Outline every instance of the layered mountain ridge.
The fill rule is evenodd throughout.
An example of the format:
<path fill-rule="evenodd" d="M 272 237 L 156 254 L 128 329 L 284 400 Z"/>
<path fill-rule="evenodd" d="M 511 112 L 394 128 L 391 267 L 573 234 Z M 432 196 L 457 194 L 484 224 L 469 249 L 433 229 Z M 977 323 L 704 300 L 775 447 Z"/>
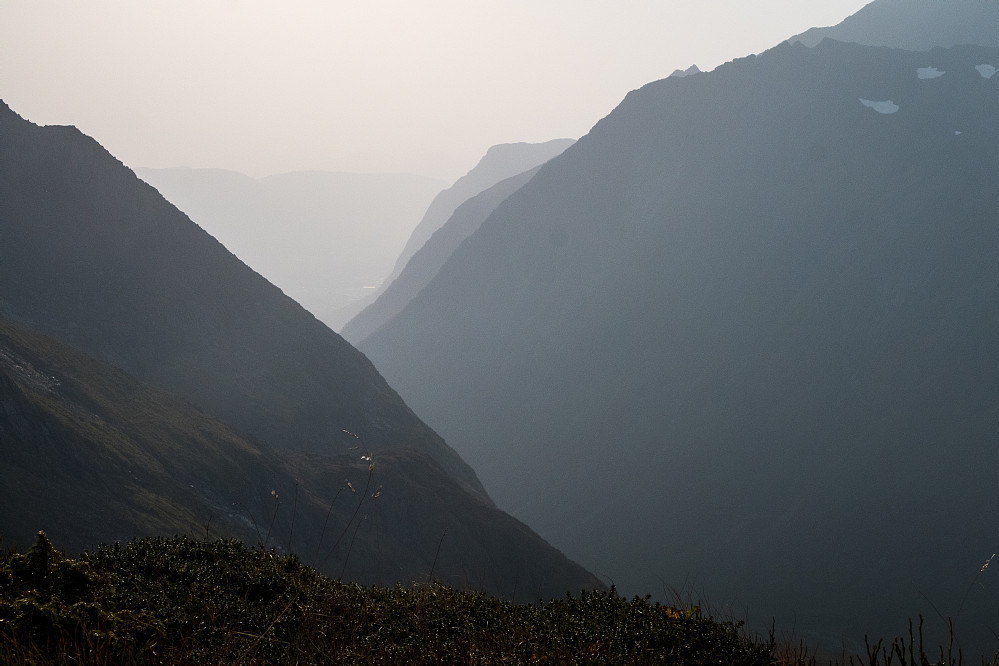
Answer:
<path fill-rule="evenodd" d="M 715 602 L 745 605 L 756 618 L 773 616 L 828 644 L 866 632 L 892 634 L 917 612 L 934 613 L 925 600 L 955 613 L 969 580 L 993 551 L 995 436 L 992 342 L 999 331 L 989 305 L 999 294 L 996 230 L 999 90 L 988 72 L 999 60 L 997 49 L 965 46 L 919 53 L 826 40 L 812 49 L 786 44 L 697 75 L 659 80 L 629 94 L 620 106 L 497 208 L 402 312 L 359 346 L 412 406 L 473 464 L 493 498 L 570 554 L 632 593 L 686 582 Z M 967 635 L 987 640 L 987 594 L 976 588 L 963 605 Z"/>
<path fill-rule="evenodd" d="M 999 47 L 999 33 L 995 30 L 999 17 L 999 9 L 994 2 L 940 2 L 936 0 L 875 0 L 837 25 L 828 27 L 815 27 L 788 40 L 812 46 L 826 38 L 872 46 L 884 46 L 916 51 L 927 51 L 936 47 L 948 47 L 970 44 Z"/>
<path fill-rule="evenodd" d="M 434 199 L 424 217 L 413 232 L 397 262 L 396 272 L 402 269 L 410 257 L 443 225 L 458 206 L 469 199 L 501 181 L 534 168 L 559 154 L 574 143 L 574 139 L 555 139 L 546 142 L 501 144 L 490 147 L 475 167 Z"/>
<path fill-rule="evenodd" d="M 378 298 L 349 322 L 342 332 L 346 339 L 359 343 L 399 313 L 436 275 L 457 247 L 476 230 L 487 217 L 513 193 L 533 178 L 540 166 L 501 181 L 467 200 L 457 207 L 446 223 L 434 232 L 424 245 L 409 258 L 405 266 L 388 286 L 384 288 Z"/>
<path fill-rule="evenodd" d="M 410 411 L 361 354 L 270 283 L 252 271 L 94 142 L 73 128 L 38 127 L 24 121 L 5 106 L 0 109 L 4 158 L 2 166 L 4 237 L 0 252 L 0 276 L 4 285 L 0 306 L 4 315 L 111 362 L 150 384 L 175 393 L 277 448 L 340 452 L 355 443 L 343 430 L 363 430 L 367 445 L 375 450 L 400 443 L 429 452 L 476 489 L 474 473 Z"/>
<path fill-rule="evenodd" d="M 0 503 L 0 524 L 6 543 L 27 545 L 34 530 L 46 530 L 65 547 L 91 547 L 101 540 L 173 530 L 197 534 L 221 533 L 296 552 L 325 571 L 356 580 L 390 585 L 434 578 L 503 595 L 555 596 L 602 583 L 492 504 L 471 468 L 406 406 L 363 355 L 225 249 L 91 139 L 72 127 L 38 127 L 0 103 L 0 403 L 5 411 L 3 449 L 4 501 Z"/>
<path fill-rule="evenodd" d="M 342 330 L 344 337 L 355 344 L 397 312 L 410 293 L 420 290 L 431 265 L 438 266 L 445 260 L 452 246 L 464 239 L 472 225 L 467 221 L 457 223 L 439 235 L 431 248 L 424 250 L 424 246 L 446 225 L 460 206 L 481 195 L 486 199 L 496 199 L 496 193 L 491 196 L 485 193 L 505 181 L 532 170 L 562 152 L 573 143 L 573 139 L 556 139 L 545 142 L 501 144 L 490 147 L 476 165 L 450 187 L 440 192 L 429 205 L 423 217 L 412 232 L 390 275 L 371 293 L 356 305 L 348 323 Z M 420 266 L 412 268 L 421 276 L 414 279 L 408 276 L 398 280 L 415 254 L 422 251 L 423 255 L 419 261 Z M 390 288 L 395 292 L 374 306 Z"/>
<path fill-rule="evenodd" d="M 341 313 L 387 277 L 414 224 L 445 183 L 434 179 L 408 174 L 368 174 L 310 171 L 278 174 L 256 179 L 240 173 L 216 169 L 137 169 L 136 173 L 248 265 L 253 268 L 336 331 L 347 321 Z"/>

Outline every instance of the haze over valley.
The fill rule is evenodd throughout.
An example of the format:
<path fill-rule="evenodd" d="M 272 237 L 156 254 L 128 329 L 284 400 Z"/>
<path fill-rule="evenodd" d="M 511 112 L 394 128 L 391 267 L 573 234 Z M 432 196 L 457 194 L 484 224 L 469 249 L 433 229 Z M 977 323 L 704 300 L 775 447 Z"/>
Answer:
<path fill-rule="evenodd" d="M 218 533 L 296 553 L 323 572 L 365 584 L 406 585 L 434 579 L 521 602 L 607 589 L 672 602 L 679 596 L 823 650 L 864 651 L 864 636 L 897 636 L 922 615 L 929 644 L 953 642 L 967 655 L 999 653 L 998 581 L 989 563 L 999 547 L 999 354 L 999 125 L 999 3 L 878 0 L 838 5 L 837 17 L 805 11 L 800 3 L 763 2 L 755 11 L 728 2 L 701 44 L 680 38 L 712 11 L 679 2 L 668 17 L 642 2 L 630 20 L 659 18 L 661 41 L 671 37 L 688 49 L 626 71 L 595 47 L 567 61 L 560 50 L 588 35 L 614 36 L 641 54 L 656 32 L 581 4 L 481 9 L 479 42 L 499 33 L 513 74 L 533 55 L 540 74 L 517 95 L 468 41 L 465 59 L 482 65 L 462 107 L 433 71 L 391 56 L 408 76 L 390 105 L 373 77 L 366 102 L 352 83 L 376 52 L 354 42 L 372 18 L 358 9 L 322 10 L 307 3 L 288 16 L 320 18 L 357 59 L 353 70 L 327 64 L 343 94 L 260 66 L 260 80 L 308 83 L 324 116 L 289 91 L 268 125 L 247 102 L 242 120 L 220 84 L 231 127 L 206 106 L 203 127 L 178 119 L 205 151 L 135 141 L 135 100 L 106 95 L 120 122 L 45 123 L 53 102 L 26 83 L 43 64 L 20 64 L 0 77 L 0 529 L 5 544 L 26 545 L 39 528 L 75 551 L 137 535 Z M 450 62 L 457 87 L 468 62 L 409 40 L 416 14 L 388 2 L 381 35 L 418 64 Z M 256 35 L 273 9 L 263 1 L 229 15 L 241 34 Z M 589 75 L 593 90 L 556 110 L 546 95 Z M 371 127 L 341 108 L 352 101 L 393 108 Z M 437 1 L 421 19 L 469 21 L 468 9 Z M 1 11 L 29 26 L 45 14 L 17 1 Z M 446 109 L 450 124 L 410 100 L 411 86 Z M 293 21 L 284 27 L 315 55 L 312 31 Z M 108 0 L 99 9 L 138 21 L 145 13 Z M 261 154 L 233 148 L 230 132 L 240 132 Z M 646 76 L 606 102 L 614 84 Z M 17 39 L 0 56 L 33 52 Z M 426 41 L 443 28 L 420 22 Z M 483 80 L 494 97 L 479 107 Z"/>
<path fill-rule="evenodd" d="M 390 273 L 394 259 L 401 253 L 416 220 L 445 185 L 444 181 L 408 174 L 362 174 L 319 172 L 296 172 L 255 179 L 239 173 L 213 169 L 137 169 L 135 174 L 158 189 L 165 197 L 242 260 L 336 331 L 349 319 L 349 307 L 377 289 Z"/>

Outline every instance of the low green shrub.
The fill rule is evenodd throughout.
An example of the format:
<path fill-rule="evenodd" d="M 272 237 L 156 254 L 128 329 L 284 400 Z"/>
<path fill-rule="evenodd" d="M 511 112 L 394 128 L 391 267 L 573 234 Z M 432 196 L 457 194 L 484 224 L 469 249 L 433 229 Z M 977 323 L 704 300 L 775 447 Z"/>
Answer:
<path fill-rule="evenodd" d="M 557 664 L 658 663 L 681 664 L 772 664 L 773 644 L 746 640 L 737 624 L 716 622 L 697 611 L 679 611 L 642 598 L 624 599 L 613 590 L 592 592 L 534 604 L 512 604 L 480 593 L 456 590 L 436 584 L 388 588 L 367 588 L 322 577 L 295 557 L 247 547 L 234 540 L 203 541 L 185 537 L 140 539 L 105 546 L 74 559 L 57 552 L 41 532 L 28 554 L 7 553 L 0 562 L 0 663 L 338 663 Z"/>
<path fill-rule="evenodd" d="M 323 577 L 294 557 L 247 547 L 235 540 L 200 540 L 184 537 L 139 539 L 105 546 L 74 559 L 58 552 L 41 532 L 29 552 L 0 554 L 0 664 L 269 664 L 292 663 L 329 664 L 640 664 L 717 665 L 816 664 L 804 647 L 777 646 L 774 640 L 749 637 L 740 623 L 716 621 L 696 607 L 681 608 L 652 602 L 649 597 L 627 599 L 611 591 L 587 591 L 546 602 L 514 604 L 477 592 L 457 590 L 434 583 L 402 587 L 364 587 Z M 939 660 L 931 662 L 910 633 L 909 640 L 868 645 L 867 654 L 848 659 L 848 663 L 914 666 L 963 663 L 963 656 L 940 652 Z"/>

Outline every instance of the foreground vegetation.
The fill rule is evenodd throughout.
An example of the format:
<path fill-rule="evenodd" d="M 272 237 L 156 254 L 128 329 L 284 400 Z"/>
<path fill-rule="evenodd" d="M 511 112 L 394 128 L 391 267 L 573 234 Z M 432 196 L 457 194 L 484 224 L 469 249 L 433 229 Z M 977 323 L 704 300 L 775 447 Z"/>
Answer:
<path fill-rule="evenodd" d="M 103 547 L 74 559 L 57 551 L 42 533 L 27 554 L 7 552 L 0 557 L 0 664 L 82 663 L 311 663 L 580 664 L 634 663 L 651 664 L 736 664 L 815 663 L 804 651 L 781 651 L 772 639 L 749 638 L 738 623 L 716 621 L 696 608 L 683 609 L 598 591 L 535 604 L 512 604 L 480 593 L 458 591 L 438 584 L 389 588 L 369 588 L 324 578 L 292 556 L 246 547 L 237 540 L 198 540 L 186 537 L 140 539 Z M 898 643 L 869 654 L 863 662 L 911 664 L 930 663 L 910 646 Z"/>

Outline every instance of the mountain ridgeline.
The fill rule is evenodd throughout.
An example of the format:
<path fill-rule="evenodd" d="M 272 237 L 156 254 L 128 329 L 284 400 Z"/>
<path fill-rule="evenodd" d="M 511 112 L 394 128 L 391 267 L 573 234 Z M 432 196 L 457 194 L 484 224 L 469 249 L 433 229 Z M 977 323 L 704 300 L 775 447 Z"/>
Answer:
<path fill-rule="evenodd" d="M 411 234 L 391 273 L 378 288 L 356 304 L 348 325 L 343 328 L 344 337 L 355 344 L 397 312 L 401 294 L 398 292 L 368 311 L 364 311 L 392 285 L 397 289 L 409 283 L 411 278 L 398 279 L 414 255 L 421 250 L 442 227 L 446 226 L 456 210 L 470 199 L 483 195 L 487 198 L 496 199 L 495 191 L 491 197 L 484 193 L 500 183 L 529 171 L 558 155 L 573 143 L 573 139 L 556 139 L 547 142 L 502 144 L 492 146 L 474 167 L 450 187 L 440 192 L 430 204 L 419 223 Z M 437 238 L 434 244 L 437 249 L 424 251 L 416 282 L 422 282 L 429 267 L 443 262 L 449 254 L 449 246 L 462 240 L 475 226 L 467 223 L 452 225 Z M 419 289 L 413 284 L 409 289 Z"/>
<path fill-rule="evenodd" d="M 92 547 L 100 541 L 172 531 L 202 534 L 210 531 L 295 551 L 324 570 L 359 581 L 392 584 L 435 578 L 504 595 L 553 596 L 602 583 L 492 504 L 471 468 L 406 406 L 365 357 L 224 248 L 91 139 L 74 128 L 33 126 L 0 102 L 0 406 L 3 410 L 3 480 L 0 525 L 6 544 L 27 544 L 34 530 L 46 530 L 67 548 Z"/>
<path fill-rule="evenodd" d="M 573 143 L 573 139 L 555 139 L 548 142 L 500 144 L 491 147 L 474 168 L 435 198 L 421 221 L 413 232 L 397 262 L 395 272 L 399 272 L 411 256 L 419 250 L 436 230 L 445 224 L 457 207 L 467 200 L 501 181 L 534 168 L 560 154 Z"/>
<path fill-rule="evenodd" d="M 917 53 L 824 40 L 814 48 L 789 44 L 700 73 L 657 81 L 629 94 L 617 109 L 502 203 L 455 252 L 426 287 L 360 346 L 414 409 L 472 463 L 493 499 L 587 566 L 608 576 L 629 594 L 685 585 L 717 604 L 732 603 L 760 621 L 775 616 L 807 639 L 838 645 L 843 637 L 903 631 L 907 617 L 959 614 L 966 648 L 999 620 L 989 604 L 999 586 L 991 576 L 968 585 L 994 550 L 999 501 L 995 493 L 998 340 L 999 254 L 999 86 L 997 49 L 967 46 Z"/>
<path fill-rule="evenodd" d="M 960 2 L 942 2 L 938 0 L 875 0 L 835 26 L 813 28 L 790 39 L 792 43 L 799 42 L 812 47 L 825 38 L 872 46 L 885 46 L 917 51 L 927 51 L 936 47 L 948 47 L 970 44 L 999 47 L 999 33 L 996 29 L 999 12 L 995 2 L 980 0 Z"/>
<path fill-rule="evenodd" d="M 995 472 L 999 464 L 999 309 L 999 125 L 999 3 L 877 0 L 836 27 L 811 30 L 768 51 L 701 72 L 693 68 L 635 90 L 579 141 L 498 150 L 432 203 L 374 303 L 343 330 L 367 357 L 250 269 L 89 138 L 72 127 L 36 127 L 0 105 L 0 533 L 22 546 L 39 527 L 72 549 L 140 534 L 216 532 L 300 553 L 329 573 L 381 584 L 435 579 L 515 598 L 551 596 L 601 583 L 529 529 L 630 594 L 678 592 L 769 629 L 771 619 L 812 645 L 858 651 L 859 636 L 904 634 L 908 617 L 925 616 L 927 643 L 947 642 L 950 616 L 963 654 L 996 651 L 996 567 L 989 568 L 999 525 Z"/>
<path fill-rule="evenodd" d="M 277 449 L 340 453 L 357 443 L 344 429 L 363 435 L 365 446 L 375 450 L 401 445 L 426 451 L 474 490 L 481 490 L 471 469 L 410 411 L 364 357 L 295 302 L 250 269 L 95 143 L 72 127 L 36 127 L 4 107 L 0 111 L 4 159 L 0 167 L 4 196 L 0 206 L 4 223 L 0 259 L 0 314 L 111 362 L 152 385 L 177 394 Z"/>
<path fill-rule="evenodd" d="M 340 312 L 364 296 L 388 275 L 416 220 L 444 184 L 439 180 L 408 174 L 364 174 L 310 171 L 286 173 L 254 179 L 237 172 L 214 169 L 176 169 L 136 169 L 137 175 L 150 184 L 206 231 L 223 243 L 225 247 L 336 331 L 347 321 Z"/>
<path fill-rule="evenodd" d="M 467 200 L 455 209 L 445 224 L 435 231 L 419 250 L 410 257 L 397 277 L 382 290 L 377 299 L 349 322 L 342 332 L 345 338 L 355 343 L 359 343 L 399 313 L 426 285 L 430 283 L 451 255 L 464 240 L 475 232 L 485 219 L 506 199 L 534 177 L 540 167 L 536 167 L 523 173 L 505 179 Z"/>

